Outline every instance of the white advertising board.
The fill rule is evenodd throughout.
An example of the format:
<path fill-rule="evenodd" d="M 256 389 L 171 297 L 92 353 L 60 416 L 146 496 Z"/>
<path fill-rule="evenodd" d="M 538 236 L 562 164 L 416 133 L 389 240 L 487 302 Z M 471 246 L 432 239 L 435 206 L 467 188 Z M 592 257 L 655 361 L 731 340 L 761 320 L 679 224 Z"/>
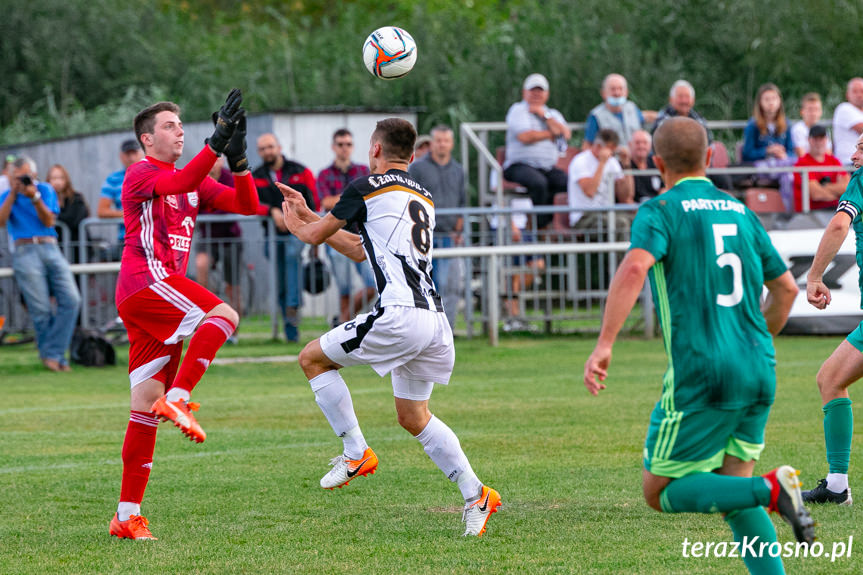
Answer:
<path fill-rule="evenodd" d="M 846 334 L 853 330 L 863 319 L 861 308 L 861 296 L 858 282 L 859 272 L 855 256 L 855 234 L 851 230 L 833 262 L 828 266 L 823 277 L 826 285 L 831 290 L 832 302 L 825 310 L 819 310 L 809 304 L 806 298 L 806 275 L 811 265 L 823 232 L 822 228 L 810 230 L 778 230 L 769 232 L 769 236 L 778 252 L 785 260 L 800 289 L 791 311 L 788 323 L 783 333 Z"/>

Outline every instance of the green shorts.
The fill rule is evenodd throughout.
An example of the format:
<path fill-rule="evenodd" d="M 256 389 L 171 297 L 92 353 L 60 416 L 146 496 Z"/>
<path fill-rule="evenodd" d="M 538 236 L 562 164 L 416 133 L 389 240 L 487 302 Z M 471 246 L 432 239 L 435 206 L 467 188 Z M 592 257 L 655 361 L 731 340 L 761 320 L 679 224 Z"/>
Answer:
<path fill-rule="evenodd" d="M 644 451 L 644 466 L 647 471 L 659 476 L 679 478 L 692 473 L 709 472 L 721 467 L 725 455 L 731 455 L 746 461 L 758 459 L 764 447 L 764 432 L 771 405 L 758 404 L 736 409 L 701 408 L 689 411 L 666 411 L 658 401 L 651 415 Z"/>
<path fill-rule="evenodd" d="M 863 354 L 863 322 L 861 322 L 856 329 L 853 330 L 846 338 L 849 343 L 859 351 Z"/>

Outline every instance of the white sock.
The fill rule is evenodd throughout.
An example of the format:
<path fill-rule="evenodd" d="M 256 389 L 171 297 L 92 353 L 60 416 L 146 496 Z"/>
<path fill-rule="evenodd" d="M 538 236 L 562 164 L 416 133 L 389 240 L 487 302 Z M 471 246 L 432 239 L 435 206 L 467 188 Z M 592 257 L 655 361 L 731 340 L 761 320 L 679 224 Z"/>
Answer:
<path fill-rule="evenodd" d="M 128 521 L 131 515 L 140 515 L 140 504 L 136 503 L 128 502 L 122 502 L 122 501 L 118 503 L 117 513 L 119 521 Z"/>
<path fill-rule="evenodd" d="M 317 403 L 336 434 L 343 439 L 345 450 L 344 454 L 350 459 L 359 459 L 368 446 L 359 428 L 357 418 L 354 411 L 350 394 L 346 384 L 337 370 L 331 370 L 317 376 L 309 381 Z"/>
<path fill-rule="evenodd" d="M 426 453 L 450 480 L 457 483 L 465 501 L 475 500 L 482 489 L 482 484 L 473 471 L 466 456 L 461 448 L 458 438 L 448 426 L 433 415 L 426 426 L 416 437 L 423 446 Z"/>
<path fill-rule="evenodd" d="M 470 474 L 463 473 L 458 476 L 457 483 L 458 486 L 461 491 L 466 503 L 473 503 L 479 500 L 482 494 L 482 484 L 471 470 Z M 476 491 L 471 494 L 471 491 L 475 489 Z"/>
<path fill-rule="evenodd" d="M 172 402 L 176 402 L 180 400 L 185 400 L 187 403 L 190 398 L 190 392 L 186 389 L 175 387 L 170 388 L 166 395 L 168 401 Z"/>
<path fill-rule="evenodd" d="M 848 475 L 839 473 L 829 473 L 827 476 L 827 487 L 829 491 L 836 493 L 841 493 L 847 489 L 848 489 Z"/>
<path fill-rule="evenodd" d="M 342 436 L 344 447 L 344 454 L 348 459 L 353 460 L 361 459 L 368 445 L 358 425 L 349 430 Z"/>

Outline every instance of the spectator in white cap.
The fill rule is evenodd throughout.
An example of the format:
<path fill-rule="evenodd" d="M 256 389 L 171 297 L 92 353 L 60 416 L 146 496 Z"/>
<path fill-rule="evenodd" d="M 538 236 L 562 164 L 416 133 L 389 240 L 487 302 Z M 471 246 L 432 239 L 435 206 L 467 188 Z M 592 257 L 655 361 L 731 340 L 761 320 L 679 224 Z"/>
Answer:
<path fill-rule="evenodd" d="M 571 133 L 562 114 L 557 110 L 546 106 L 549 96 L 549 83 L 545 76 L 535 73 L 529 75 L 523 83 L 522 100 L 512 105 L 507 113 L 506 154 L 504 165 L 504 178 L 525 187 L 534 205 L 552 205 L 555 193 L 567 191 L 567 174 L 555 166 L 559 156 L 566 151 Z M 553 214 L 542 214 L 537 217 L 537 228 L 544 228 L 552 221 Z"/>

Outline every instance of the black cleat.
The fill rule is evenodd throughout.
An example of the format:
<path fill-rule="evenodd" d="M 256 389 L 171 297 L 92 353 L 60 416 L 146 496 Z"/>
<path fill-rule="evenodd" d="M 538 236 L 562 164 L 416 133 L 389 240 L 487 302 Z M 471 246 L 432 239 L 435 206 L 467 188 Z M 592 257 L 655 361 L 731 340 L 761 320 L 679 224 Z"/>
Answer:
<path fill-rule="evenodd" d="M 771 500 L 767 511 L 778 513 L 792 527 L 796 540 L 811 545 L 815 539 L 814 532 L 814 521 L 804 505 L 800 487 L 801 483 L 798 478 L 799 472 L 790 466 L 785 465 L 775 469 L 762 477 L 771 483 Z"/>
<path fill-rule="evenodd" d="M 811 490 L 802 492 L 802 497 L 804 502 L 821 504 L 826 503 L 833 503 L 838 505 L 847 506 L 852 505 L 852 498 L 850 488 L 838 493 L 828 489 L 828 483 L 826 479 L 821 479 L 816 487 Z"/>

